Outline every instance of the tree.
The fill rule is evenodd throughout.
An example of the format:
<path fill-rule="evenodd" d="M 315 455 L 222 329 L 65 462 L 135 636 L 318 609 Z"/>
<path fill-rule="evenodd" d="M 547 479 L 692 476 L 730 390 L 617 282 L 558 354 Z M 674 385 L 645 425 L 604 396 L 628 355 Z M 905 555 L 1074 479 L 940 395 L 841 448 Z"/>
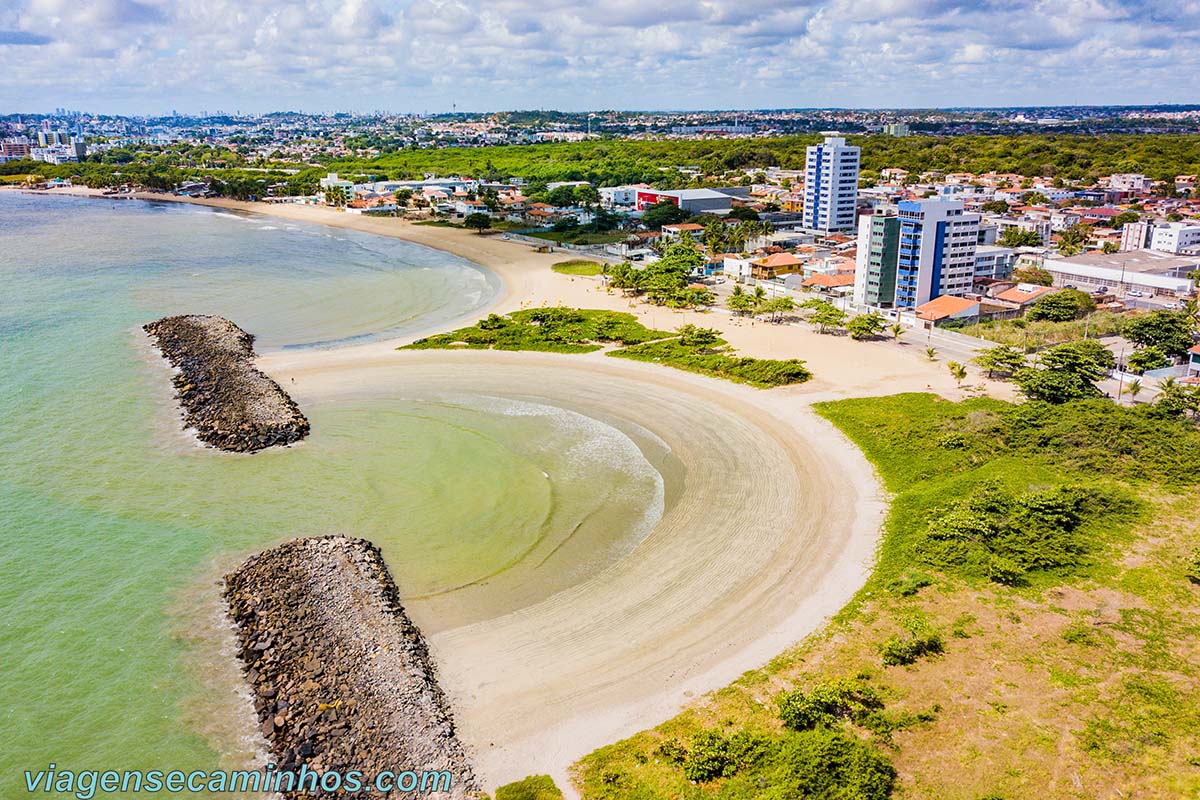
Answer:
<path fill-rule="evenodd" d="M 1127 390 L 1132 401 L 1136 401 L 1136 396 L 1140 393 L 1143 387 L 1141 380 L 1135 379 L 1129 383 Z"/>
<path fill-rule="evenodd" d="M 340 187 L 334 187 L 326 190 L 325 195 L 325 201 L 327 205 L 335 207 L 343 207 L 346 203 L 346 198 L 345 191 Z"/>
<path fill-rule="evenodd" d="M 1125 211 L 1113 218 L 1110 224 L 1113 229 L 1118 229 L 1129 223 L 1137 222 L 1140 218 L 1139 214 L 1133 211 Z"/>
<path fill-rule="evenodd" d="M 925 354 L 928 360 L 932 362 L 936 360 L 937 349 L 928 346 L 925 350 Z"/>
<path fill-rule="evenodd" d="M 678 328 L 679 342 L 685 346 L 701 349 L 709 348 L 720 342 L 719 331 L 715 329 L 699 327 L 689 323 Z"/>
<path fill-rule="evenodd" d="M 993 214 L 1006 214 L 1009 210 L 1009 204 L 1003 200 L 992 200 L 983 203 L 981 207 L 982 211 Z"/>
<path fill-rule="evenodd" d="M 1136 349 L 1130 356 L 1127 363 L 1129 371 L 1140 375 L 1148 371 L 1167 367 L 1169 362 L 1165 352 L 1159 346 L 1152 345 Z"/>
<path fill-rule="evenodd" d="M 598 190 L 593 186 L 589 184 L 575 186 L 573 189 L 573 199 L 575 203 L 585 208 L 590 208 L 596 205 L 600 202 L 600 196 Z"/>
<path fill-rule="evenodd" d="M 1193 344 L 1192 321 L 1186 311 L 1177 311 L 1162 309 L 1134 317 L 1126 323 L 1123 334 L 1129 340 L 1142 347 L 1154 346 L 1160 348 L 1165 354 L 1184 355 Z"/>
<path fill-rule="evenodd" d="M 479 212 L 468 214 L 464 221 L 464 226 L 468 228 L 477 230 L 481 234 L 491 226 L 491 217 L 487 213 Z"/>
<path fill-rule="evenodd" d="M 756 285 L 753 292 L 752 300 L 756 308 L 760 307 L 766 300 L 766 292 L 763 286 L 759 285 Z"/>
<path fill-rule="evenodd" d="M 801 304 L 803 308 L 812 310 L 807 320 L 818 327 L 820 333 L 824 334 L 831 330 L 841 328 L 845 321 L 848 313 L 837 308 L 827 300 L 819 299 L 810 299 Z"/>
<path fill-rule="evenodd" d="M 762 304 L 761 309 L 762 312 L 771 314 L 771 321 L 778 323 L 782 321 L 783 314 L 793 311 L 795 308 L 795 302 L 791 297 L 779 296 L 766 301 Z"/>
<path fill-rule="evenodd" d="M 1045 295 L 1034 302 L 1027 313 L 1027 318 L 1032 321 L 1045 320 L 1055 322 L 1063 322 L 1078 319 L 1095 310 L 1095 304 L 1091 296 L 1084 292 L 1074 289 L 1063 289 L 1063 290 Z"/>
<path fill-rule="evenodd" d="M 1113 254 L 1119 252 L 1119 245 L 1111 241 L 1106 241 L 1102 243 L 1101 252 L 1107 254 Z"/>
<path fill-rule="evenodd" d="M 997 372 L 1011 375 L 1026 366 L 1026 357 L 1017 348 L 1005 345 L 1001 345 L 985 351 L 973 359 L 976 364 L 987 371 L 987 377 L 992 378 Z"/>
<path fill-rule="evenodd" d="M 657 203 L 646 209 L 641 219 L 642 223 L 648 227 L 656 230 L 661 229 L 663 225 L 681 223 L 690 218 L 691 214 L 668 199 Z"/>
<path fill-rule="evenodd" d="M 568 186 L 560 186 L 549 192 L 547 202 L 551 205 L 557 207 L 570 207 L 575 205 L 575 189 L 578 187 Z"/>
<path fill-rule="evenodd" d="M 1058 249 L 1060 254 L 1064 256 L 1070 256 L 1080 253 L 1091 242 L 1093 230 L 1090 226 L 1080 223 L 1076 223 L 1060 233 Z"/>
<path fill-rule="evenodd" d="M 1053 283 L 1053 278 L 1049 272 L 1042 268 L 1030 265 L 1030 266 L 1021 267 L 1014 270 L 1011 276 L 1013 280 L 1022 283 L 1046 286 L 1051 286 Z"/>
<path fill-rule="evenodd" d="M 1043 243 L 1042 237 L 1035 231 L 1021 228 L 1014 225 L 1005 228 L 998 240 L 999 244 L 1006 247 L 1040 247 Z"/>
<path fill-rule="evenodd" d="M 1050 201 L 1048 197 L 1043 193 L 1039 191 L 1033 191 L 1028 193 L 1024 197 L 1024 202 L 1028 205 L 1047 205 Z"/>
<path fill-rule="evenodd" d="M 1115 358 L 1109 350 L 1094 340 L 1089 339 L 1061 344 L 1051 348 L 1043 353 L 1037 367 L 1024 367 L 1013 374 L 1013 380 L 1027 398 L 1056 404 L 1074 400 L 1100 396 L 1100 392 L 1094 383 L 1105 377 L 1115 364 Z"/>
<path fill-rule="evenodd" d="M 967 376 L 967 370 L 966 366 L 958 362 L 952 361 L 947 363 L 947 367 L 950 373 L 960 387 Z"/>
<path fill-rule="evenodd" d="M 731 219 L 735 219 L 747 221 L 759 221 L 759 214 L 755 210 L 747 206 L 734 206 L 727 216 Z"/>
<path fill-rule="evenodd" d="M 873 339 L 885 329 L 886 324 L 884 318 L 877 313 L 858 314 L 846 323 L 846 327 L 852 339 L 857 340 Z"/>
<path fill-rule="evenodd" d="M 751 297 L 743 292 L 739 293 L 735 290 L 735 293 L 728 299 L 726 304 L 728 309 L 738 315 L 743 316 L 751 312 L 755 305 Z"/>
<path fill-rule="evenodd" d="M 903 325 L 899 323 L 896 323 L 890 326 L 889 330 L 897 344 L 901 343 L 901 337 L 905 329 Z"/>

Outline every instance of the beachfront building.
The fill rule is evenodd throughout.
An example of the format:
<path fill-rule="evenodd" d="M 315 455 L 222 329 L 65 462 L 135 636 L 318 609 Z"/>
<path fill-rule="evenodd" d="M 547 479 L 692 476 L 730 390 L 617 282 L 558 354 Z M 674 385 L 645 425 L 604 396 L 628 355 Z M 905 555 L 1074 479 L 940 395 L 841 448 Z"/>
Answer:
<path fill-rule="evenodd" d="M 857 196 L 860 160 L 860 147 L 848 145 L 843 137 L 827 136 L 822 144 L 808 146 L 806 153 L 803 223 L 806 228 L 824 232 L 853 230 L 855 225 L 855 209 Z"/>
<path fill-rule="evenodd" d="M 860 305 L 864 304 L 876 307 L 890 307 L 894 304 L 897 262 L 899 243 L 899 218 L 893 214 L 875 214 L 862 217 L 859 222 L 859 237 L 856 258 L 854 293 L 855 302 Z"/>
<path fill-rule="evenodd" d="M 979 215 L 965 212 L 961 201 L 922 200 L 899 202 L 894 217 L 877 215 L 860 223 L 858 246 L 859 269 L 865 273 L 856 284 L 856 302 L 882 307 L 913 308 L 941 295 L 965 295 L 971 291 L 976 269 L 976 253 L 979 235 Z"/>

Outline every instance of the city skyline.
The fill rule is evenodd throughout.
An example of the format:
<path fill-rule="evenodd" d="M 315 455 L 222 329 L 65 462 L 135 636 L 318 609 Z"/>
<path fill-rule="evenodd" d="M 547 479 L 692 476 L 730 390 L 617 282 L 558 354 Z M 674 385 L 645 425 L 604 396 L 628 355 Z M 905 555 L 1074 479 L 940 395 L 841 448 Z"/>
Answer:
<path fill-rule="evenodd" d="M 82 5 L 58 0 L 27 0 L 0 11 L 0 64 L 9 76 L 4 105 L 11 111 L 63 106 L 121 114 L 195 113 L 215 109 L 256 113 L 280 110 L 421 113 L 541 108 L 577 111 L 601 109 L 926 108 L 1185 103 L 1193 99 L 1184 77 L 1200 69 L 1195 47 L 1200 11 L 1185 2 L 1144 3 L 1114 0 L 1080 0 L 1068 3 L 924 0 L 836 0 L 821 3 L 761 2 L 748 9 L 727 0 L 643 4 L 622 0 L 580 7 L 568 2 L 425 0 L 391 4 L 367 0 L 265 2 L 248 7 L 222 0 L 201 5 L 162 0 L 104 0 Z"/>

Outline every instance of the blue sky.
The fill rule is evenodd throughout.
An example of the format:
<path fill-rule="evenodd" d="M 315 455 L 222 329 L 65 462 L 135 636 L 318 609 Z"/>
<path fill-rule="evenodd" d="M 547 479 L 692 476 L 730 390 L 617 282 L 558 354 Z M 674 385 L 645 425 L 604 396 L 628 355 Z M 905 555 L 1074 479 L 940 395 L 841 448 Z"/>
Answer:
<path fill-rule="evenodd" d="M 113 113 L 298 110 L 311 111 L 432 111 L 530 108 L 587 109 L 825 107 L 1187 103 L 1200 101 L 1194 78 L 1200 73 L 1200 0 L 978 0 L 971 2 L 944 0 L 588 0 L 0 0 L 0 113 L 68 108 Z"/>

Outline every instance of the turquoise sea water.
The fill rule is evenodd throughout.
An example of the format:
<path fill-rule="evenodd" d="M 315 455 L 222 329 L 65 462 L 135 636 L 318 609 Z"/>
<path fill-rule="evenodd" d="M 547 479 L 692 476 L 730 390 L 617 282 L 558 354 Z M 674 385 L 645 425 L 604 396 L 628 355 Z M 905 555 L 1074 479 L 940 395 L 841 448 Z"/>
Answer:
<path fill-rule="evenodd" d="M 499 286 L 485 271 L 452 256 L 398 240 L 191 207 L 0 194 L 0 649 L 0 798 L 24 794 L 23 770 L 42 770 L 50 762 L 72 769 L 214 769 L 234 746 L 237 725 L 206 709 L 205 670 L 221 673 L 217 658 L 191 629 L 215 604 L 217 576 L 244 555 L 288 536 L 345 532 L 378 542 L 407 597 L 445 596 L 513 566 L 538 542 L 578 528 L 603 508 L 614 553 L 647 526 L 662 501 L 662 479 L 630 438 L 607 425 L 564 409 L 499 398 L 439 394 L 434 387 L 402 397 L 382 396 L 307 408 L 315 433 L 300 446 L 246 457 L 200 448 L 179 430 L 165 367 L 140 333 L 140 324 L 168 313 L 217 313 L 256 333 L 258 349 L 344 344 L 370 337 L 436 328 L 486 305 Z M 488 601 L 505 608 L 505 597 L 475 594 L 462 619 L 486 618 Z"/>

